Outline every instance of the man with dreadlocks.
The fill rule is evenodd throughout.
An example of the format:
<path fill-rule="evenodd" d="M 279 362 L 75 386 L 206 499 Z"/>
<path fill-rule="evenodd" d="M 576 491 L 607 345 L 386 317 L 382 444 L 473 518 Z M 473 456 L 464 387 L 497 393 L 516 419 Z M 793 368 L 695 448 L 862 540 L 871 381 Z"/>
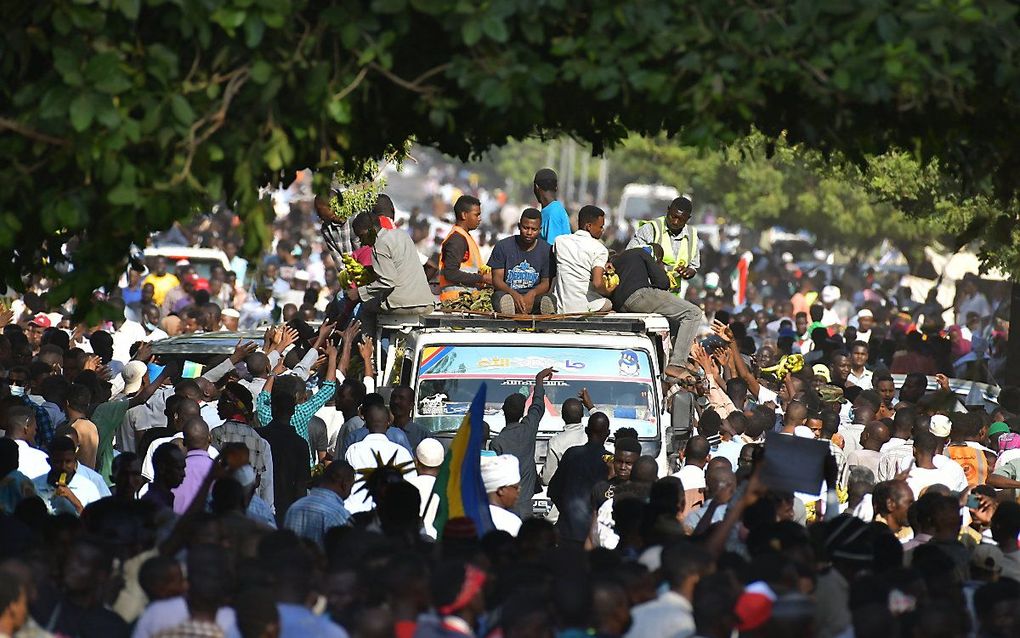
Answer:
<path fill-rule="evenodd" d="M 249 390 L 237 382 L 230 382 L 224 387 L 217 405 L 218 414 L 224 423 L 210 431 L 213 446 L 222 451 L 224 445 L 228 443 L 242 443 L 248 448 L 249 456 L 248 461 L 259 478 L 257 494 L 271 509 L 274 505 L 273 476 L 273 457 L 269 442 L 258 434 L 252 425 L 254 418 L 254 405 L 252 396 Z"/>

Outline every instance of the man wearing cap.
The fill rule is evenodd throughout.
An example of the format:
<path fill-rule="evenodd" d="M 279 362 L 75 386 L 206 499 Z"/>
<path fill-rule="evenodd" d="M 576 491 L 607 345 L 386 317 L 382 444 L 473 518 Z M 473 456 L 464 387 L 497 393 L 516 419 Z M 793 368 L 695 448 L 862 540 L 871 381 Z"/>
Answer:
<path fill-rule="evenodd" d="M 483 457 L 481 461 L 481 472 L 483 481 L 489 500 L 489 508 L 494 528 L 516 536 L 520 528 L 522 520 L 512 510 L 521 495 L 521 477 L 517 458 L 508 454 L 495 456 Z"/>
<path fill-rule="evenodd" d="M 555 240 L 558 236 L 571 234 L 571 229 L 569 216 L 563 205 L 558 199 L 558 176 L 551 168 L 543 168 L 536 173 L 533 186 L 534 194 L 541 207 L 541 228 L 539 237 L 551 246 L 555 246 Z"/>
<path fill-rule="evenodd" d="M 48 315 L 44 313 L 37 313 L 30 321 L 26 332 L 26 336 L 32 349 L 33 354 L 38 353 L 41 343 L 41 339 L 43 334 L 48 328 L 52 327 L 52 322 Z"/>
<path fill-rule="evenodd" d="M 435 517 L 438 510 L 439 498 L 433 494 L 434 485 L 445 456 L 445 448 L 441 442 L 433 438 L 425 438 L 417 446 L 415 452 L 415 466 L 418 474 L 405 479 L 418 489 L 420 497 L 420 510 L 419 514 L 422 518 L 425 533 L 434 539 L 438 536 L 434 524 Z"/>
<path fill-rule="evenodd" d="M 507 424 L 499 434 L 490 441 L 490 449 L 499 454 L 510 454 L 519 460 L 520 488 L 520 497 L 512 508 L 515 514 L 522 518 L 530 517 L 533 513 L 533 505 L 532 498 L 537 491 L 537 471 L 535 463 L 536 441 L 540 423 L 545 413 L 545 381 L 551 378 L 555 371 L 551 368 L 547 368 L 537 373 L 530 407 L 525 415 L 525 406 L 527 399 L 524 395 L 516 392 L 506 397 L 503 406 L 503 413 Z"/>
<path fill-rule="evenodd" d="M 227 331 L 237 331 L 240 317 L 239 311 L 232 308 L 228 308 L 223 310 L 221 314 L 222 330 Z"/>
<path fill-rule="evenodd" d="M 871 310 L 865 308 L 859 311 L 857 315 L 857 340 L 865 343 L 869 343 L 872 336 L 872 330 L 874 323 L 874 316 Z"/>
<path fill-rule="evenodd" d="M 678 293 L 681 298 L 685 295 L 689 280 L 694 277 L 701 266 L 697 230 L 689 223 L 693 209 L 692 195 L 684 194 L 671 202 L 665 215 L 642 225 L 628 244 L 627 249 L 645 246 L 660 245 L 663 250 L 663 263 L 670 269 L 675 271 L 682 279 Z"/>
<path fill-rule="evenodd" d="M 841 317 L 835 306 L 841 297 L 841 290 L 836 285 L 826 285 L 821 292 L 820 297 L 824 310 L 820 321 L 823 326 L 827 328 L 831 328 L 845 323 L 846 317 Z"/>
<path fill-rule="evenodd" d="M 153 287 L 153 301 L 156 305 L 161 306 L 167 293 L 171 290 L 178 287 L 181 282 L 175 275 L 167 272 L 167 260 L 163 257 L 159 257 L 156 262 L 154 271 L 149 274 L 142 282 L 143 286 L 150 283 Z"/>

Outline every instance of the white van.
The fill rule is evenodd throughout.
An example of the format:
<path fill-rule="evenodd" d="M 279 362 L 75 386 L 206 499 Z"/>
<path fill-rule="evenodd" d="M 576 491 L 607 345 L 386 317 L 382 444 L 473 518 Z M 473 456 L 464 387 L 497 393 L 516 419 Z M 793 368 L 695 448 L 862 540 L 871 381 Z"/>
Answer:
<path fill-rule="evenodd" d="M 614 218 L 619 224 L 624 222 L 635 228 L 638 222 L 655 218 L 664 215 L 670 203 L 680 195 L 679 190 L 671 186 L 640 184 L 631 183 L 625 186 L 622 192 L 620 201 L 614 212 Z"/>
<path fill-rule="evenodd" d="M 563 402 L 587 389 L 597 409 L 609 415 L 612 432 L 624 426 L 637 430 L 643 453 L 656 458 L 662 475 L 668 471 L 669 434 L 689 429 L 690 410 L 681 410 L 679 414 L 664 403 L 660 374 L 671 347 L 668 322 L 660 315 L 622 313 L 578 319 L 523 321 L 434 313 L 414 322 L 400 322 L 380 317 L 380 336 L 389 342 L 385 349 L 377 344 L 380 366 L 378 385 L 383 391 L 399 384 L 411 385 L 416 394 L 413 419 L 447 442 L 454 436 L 481 384 L 486 383 L 485 420 L 493 437 L 505 426 L 501 405 L 512 392 L 531 396 L 536 374 L 549 366 L 557 371 L 546 385 L 546 412 L 539 429 L 535 460 L 541 472 L 549 439 L 564 428 L 559 412 Z M 680 393 L 682 399 L 691 395 Z"/>

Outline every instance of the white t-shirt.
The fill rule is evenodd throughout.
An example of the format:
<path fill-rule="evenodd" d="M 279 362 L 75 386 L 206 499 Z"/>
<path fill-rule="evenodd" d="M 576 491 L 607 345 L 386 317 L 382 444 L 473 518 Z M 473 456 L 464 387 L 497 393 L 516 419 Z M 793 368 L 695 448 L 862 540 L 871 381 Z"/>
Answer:
<path fill-rule="evenodd" d="M 553 289 L 553 293 L 559 313 L 581 313 L 602 309 L 605 299 L 596 291 L 591 282 L 593 267 L 604 267 L 608 259 L 608 248 L 599 241 L 593 238 L 587 231 L 579 230 L 571 235 L 561 235 L 555 239 L 555 251 L 557 263 L 557 271 Z"/>
<path fill-rule="evenodd" d="M 25 475 L 28 479 L 33 479 L 46 474 L 50 471 L 50 467 L 47 453 L 30 446 L 26 441 L 15 439 L 17 445 L 19 450 L 19 462 L 18 471 Z"/>
<path fill-rule="evenodd" d="M 153 440 L 147 450 L 146 455 L 143 461 L 141 473 L 145 478 L 151 482 L 154 478 L 154 467 L 152 459 L 154 453 L 157 448 L 164 443 L 179 439 L 183 439 L 183 433 L 178 433 L 171 437 L 163 437 Z M 214 459 L 218 457 L 219 452 L 214 446 L 210 445 L 207 450 L 210 457 Z"/>
<path fill-rule="evenodd" d="M 939 484 L 944 485 L 954 492 L 959 492 L 967 488 L 967 481 L 962 469 L 956 462 L 949 459 L 949 464 L 935 462 L 935 469 L 925 469 L 915 466 L 911 469 L 906 481 L 911 488 L 916 499 L 920 497 L 922 492 L 931 485 Z"/>
<path fill-rule="evenodd" d="M 410 452 L 402 446 L 388 440 L 385 434 L 374 433 L 366 436 L 363 440 L 353 444 L 346 450 L 345 458 L 355 470 L 361 469 L 374 468 L 378 466 L 376 455 L 386 464 L 392 457 L 394 466 L 406 463 L 412 468 L 414 464 Z M 352 514 L 373 509 L 374 503 L 363 487 L 364 481 L 359 477 L 353 487 L 351 497 L 345 501 L 345 505 Z M 417 476 L 413 469 L 409 474 L 405 474 L 405 479 L 409 479 L 413 476 Z"/>
<path fill-rule="evenodd" d="M 504 531 L 516 537 L 521 526 L 522 521 L 516 514 L 490 503 L 489 507 L 491 516 L 495 529 Z"/>

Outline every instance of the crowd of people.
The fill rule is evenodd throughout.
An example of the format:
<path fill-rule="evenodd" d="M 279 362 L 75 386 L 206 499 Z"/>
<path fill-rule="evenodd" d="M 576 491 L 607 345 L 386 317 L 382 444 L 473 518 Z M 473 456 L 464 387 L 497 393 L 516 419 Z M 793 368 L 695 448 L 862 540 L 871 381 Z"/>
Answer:
<path fill-rule="evenodd" d="M 972 347 L 994 340 L 1004 326 L 973 278 L 962 282 L 956 322 L 947 328 L 935 302 L 908 314 L 879 288 L 816 280 L 764 268 L 754 286 L 746 257 L 726 294 L 691 220 L 693 199 L 683 195 L 621 245 L 604 245 L 605 212 L 589 204 L 572 217 L 557 196 L 556 174 L 545 168 L 535 175 L 536 207 L 521 212 L 516 234 L 497 241 L 485 259 L 473 234 L 482 222 L 480 199 L 458 195 L 450 229 L 433 258 L 401 227 L 389 198 L 346 220 L 336 216 L 325 197 L 282 221 L 274 252 L 254 268 L 230 249 L 231 269 L 202 278 L 189 263 L 155 262 L 149 272 L 131 268 L 121 289 L 106 293 L 114 318 L 103 325 L 72 324 L 66 308 L 47 308 L 41 283 L 0 313 L 0 636 L 196 636 L 630 636 L 1010 637 L 1020 634 L 1020 388 L 1002 387 L 995 407 L 953 393 L 949 378 Z M 552 369 L 537 371 L 531 397 L 512 393 L 502 406 L 505 428 L 485 434 L 476 478 L 489 503 L 482 521 L 456 515 L 445 501 L 449 452 L 441 439 L 414 421 L 415 390 L 404 385 L 376 393 L 375 326 L 380 314 L 424 315 L 440 301 L 491 288 L 493 311 L 507 314 L 660 313 L 669 320 L 673 346 L 662 366 L 668 404 L 689 396 L 690 424 L 669 428 L 660 457 L 645 455 L 636 431 L 615 426 L 585 392 L 557 407 L 565 427 L 538 446 Z M 234 330 L 256 326 L 265 332 L 198 370 L 152 355 L 152 343 L 182 333 Z M 826 450 L 812 489 L 794 492 L 773 482 L 767 470 L 769 451 L 798 440 Z M 180 234 L 220 241 L 228 238 L 233 221 L 224 213 Z M 300 234 L 315 214 L 319 237 L 309 246 Z M 537 514 L 531 496 L 543 492 L 553 507 Z M 359 280 L 352 259 L 374 273 Z"/>

